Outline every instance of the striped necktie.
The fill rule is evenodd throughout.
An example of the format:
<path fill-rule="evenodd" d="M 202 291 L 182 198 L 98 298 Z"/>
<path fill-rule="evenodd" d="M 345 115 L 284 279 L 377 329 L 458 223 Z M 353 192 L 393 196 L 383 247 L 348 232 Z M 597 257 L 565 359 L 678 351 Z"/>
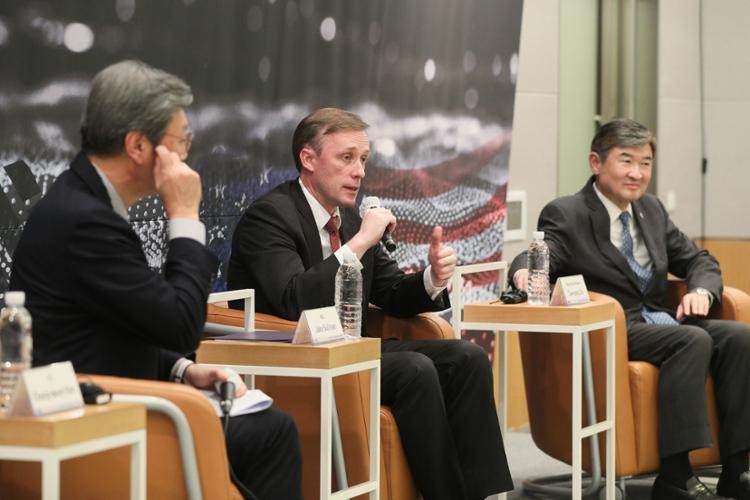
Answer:
<path fill-rule="evenodd" d="M 653 277 L 651 270 L 643 267 L 635 259 L 633 251 L 633 241 L 629 226 L 630 212 L 624 211 L 619 215 L 619 219 L 622 225 L 622 238 L 623 242 L 621 252 L 624 256 L 629 266 L 638 279 L 640 287 L 641 293 L 645 293 L 646 288 Z M 675 325 L 679 323 L 666 312 L 658 311 L 652 311 L 645 307 L 642 309 L 642 316 L 647 323 L 663 325 Z"/>

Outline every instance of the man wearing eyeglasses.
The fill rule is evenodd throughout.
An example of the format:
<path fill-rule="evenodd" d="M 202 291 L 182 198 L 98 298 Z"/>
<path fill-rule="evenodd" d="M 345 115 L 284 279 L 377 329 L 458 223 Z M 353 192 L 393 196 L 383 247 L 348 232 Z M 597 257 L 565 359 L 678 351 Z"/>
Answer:
<path fill-rule="evenodd" d="M 199 388 L 210 388 L 229 377 L 224 371 L 193 363 L 184 357 L 197 349 L 206 317 L 206 299 L 219 261 L 205 246 L 205 228 L 199 220 L 201 177 L 185 163 L 192 139 L 184 109 L 193 102 L 191 90 L 181 79 L 137 61 L 126 61 L 107 67 L 94 77 L 81 124 L 82 151 L 34 208 L 14 254 L 10 289 L 26 291 L 26 304 L 34 319 L 34 365 L 71 360 L 77 372 L 183 382 Z M 231 418 L 228 428 L 227 447 L 229 461 L 242 483 L 259 499 L 301 499 L 301 459 L 295 423 L 288 415 L 271 408 L 258 413 Z M 129 224 L 127 208 L 149 194 L 159 196 L 167 213 L 169 240 L 163 274 L 150 270 L 138 237 Z M 247 391 L 243 383 L 238 384 L 237 396 Z"/>

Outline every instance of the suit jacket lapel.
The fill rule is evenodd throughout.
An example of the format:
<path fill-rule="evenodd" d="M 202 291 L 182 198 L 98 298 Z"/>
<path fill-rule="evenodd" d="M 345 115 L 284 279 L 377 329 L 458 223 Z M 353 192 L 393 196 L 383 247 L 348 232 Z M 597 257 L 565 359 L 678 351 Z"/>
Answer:
<path fill-rule="evenodd" d="M 610 221 L 608 212 L 595 193 L 593 186 L 593 176 L 584 189 L 585 200 L 590 210 L 590 222 L 596 243 L 601 253 L 608 258 L 631 283 L 636 289 L 640 291 L 640 285 L 637 277 L 628 264 L 627 261 L 620 251 L 612 244 L 610 237 Z"/>
<path fill-rule="evenodd" d="M 312 211 L 303 193 L 298 180 L 290 181 L 292 184 L 291 191 L 293 195 L 292 198 L 301 219 L 301 227 L 305 240 L 311 262 L 310 266 L 323 261 L 322 251 L 319 234 Z"/>

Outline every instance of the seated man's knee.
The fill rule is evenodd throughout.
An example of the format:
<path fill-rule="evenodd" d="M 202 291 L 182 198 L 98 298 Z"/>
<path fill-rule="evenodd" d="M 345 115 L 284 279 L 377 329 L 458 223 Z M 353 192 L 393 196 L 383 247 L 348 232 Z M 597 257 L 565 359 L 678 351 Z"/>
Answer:
<path fill-rule="evenodd" d="M 438 380 L 438 376 L 437 371 L 433 362 L 428 356 L 417 352 L 401 353 L 402 358 L 403 356 L 401 367 L 402 380 L 409 383 L 422 386 L 426 385 L 437 384 Z"/>
<path fill-rule="evenodd" d="M 731 348 L 740 350 L 743 352 L 750 352 L 750 327 L 744 324 L 737 322 L 734 323 L 729 331 L 728 340 Z"/>
<path fill-rule="evenodd" d="M 484 349 L 476 343 L 464 340 L 459 340 L 452 342 L 453 356 L 456 361 L 455 367 L 464 371 L 491 371 L 491 367 L 488 356 Z"/>
<path fill-rule="evenodd" d="M 696 356 L 703 357 L 707 359 L 711 356 L 711 352 L 713 347 L 713 341 L 709 333 L 697 326 L 687 325 L 683 327 L 683 335 L 679 343 L 681 348 L 689 351 Z"/>

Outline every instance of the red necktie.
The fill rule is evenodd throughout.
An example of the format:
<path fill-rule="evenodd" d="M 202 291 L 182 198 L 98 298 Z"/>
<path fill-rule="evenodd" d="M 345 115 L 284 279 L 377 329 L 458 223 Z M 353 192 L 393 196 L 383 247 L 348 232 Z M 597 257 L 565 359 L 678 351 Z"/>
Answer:
<path fill-rule="evenodd" d="M 341 244 L 339 231 L 337 223 L 337 216 L 333 215 L 329 220 L 324 227 L 329 234 L 331 248 L 332 252 L 336 252 L 340 248 Z"/>

